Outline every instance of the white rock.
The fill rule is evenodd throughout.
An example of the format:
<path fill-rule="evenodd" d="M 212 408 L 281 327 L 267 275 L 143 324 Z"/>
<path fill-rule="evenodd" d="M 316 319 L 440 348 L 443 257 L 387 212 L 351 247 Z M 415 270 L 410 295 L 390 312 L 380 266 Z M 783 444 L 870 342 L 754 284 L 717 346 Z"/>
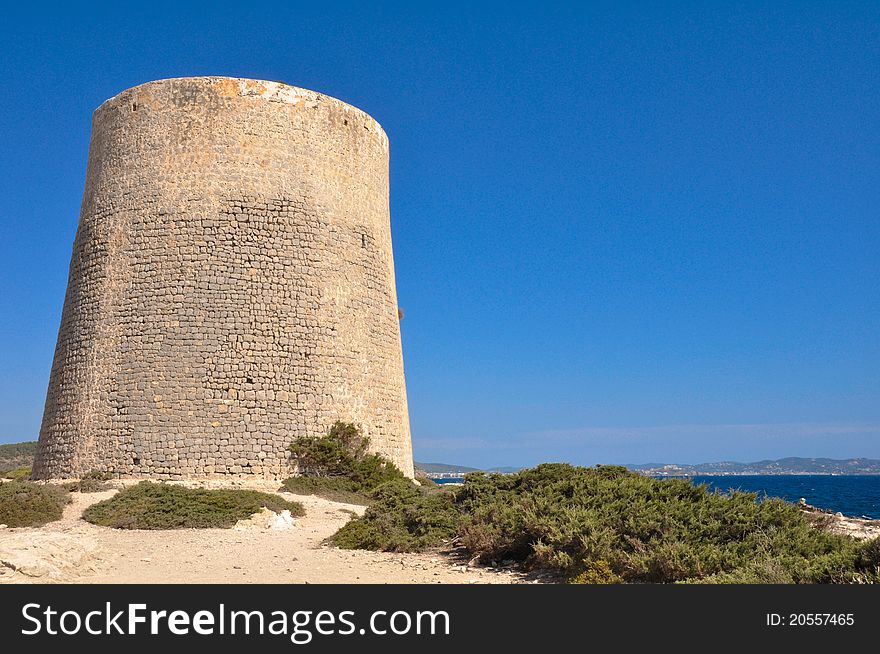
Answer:
<path fill-rule="evenodd" d="M 259 529 L 280 530 L 288 530 L 295 526 L 294 519 L 289 510 L 285 510 L 278 514 L 264 507 L 262 510 L 256 513 L 249 518 L 238 522 L 233 529 L 238 530 Z"/>
<path fill-rule="evenodd" d="M 294 525 L 294 521 L 289 510 L 284 510 L 279 514 L 274 514 L 274 517 L 270 521 L 268 528 L 274 530 L 284 530 L 291 529 Z"/>

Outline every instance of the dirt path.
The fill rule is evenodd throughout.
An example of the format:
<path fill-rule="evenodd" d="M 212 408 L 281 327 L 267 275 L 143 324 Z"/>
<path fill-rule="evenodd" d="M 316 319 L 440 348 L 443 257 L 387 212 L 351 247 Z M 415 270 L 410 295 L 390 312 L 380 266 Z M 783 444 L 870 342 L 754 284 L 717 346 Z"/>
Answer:
<path fill-rule="evenodd" d="M 312 496 L 278 495 L 304 503 L 306 516 L 294 519 L 294 527 L 278 531 L 249 523 L 232 529 L 196 529 L 161 531 L 130 531 L 95 526 L 80 519 L 85 507 L 112 496 L 117 490 L 88 494 L 72 493 L 73 503 L 66 508 L 63 519 L 40 528 L 0 529 L 0 583 L 58 582 L 99 583 L 524 583 L 524 576 L 513 571 L 467 566 L 450 554 L 399 554 L 337 549 L 321 543 L 364 507 L 333 502 Z M 271 492 L 277 491 L 278 483 L 254 481 L 241 486 Z"/>

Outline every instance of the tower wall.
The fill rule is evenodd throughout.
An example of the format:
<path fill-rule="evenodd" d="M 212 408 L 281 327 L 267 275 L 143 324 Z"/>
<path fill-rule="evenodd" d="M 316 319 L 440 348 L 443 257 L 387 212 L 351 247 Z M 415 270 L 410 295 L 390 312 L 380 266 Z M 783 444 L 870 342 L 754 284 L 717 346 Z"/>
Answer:
<path fill-rule="evenodd" d="M 123 475 L 173 478 L 245 473 L 276 478 L 289 473 L 288 445 L 296 435 L 322 435 L 336 419 L 359 424 L 373 447 L 412 476 L 412 457 L 396 298 L 389 218 L 388 139 L 379 125 L 365 113 L 338 100 L 317 93 L 272 82 L 212 77 L 163 80 L 131 88 L 99 106 L 94 115 L 85 189 L 34 469 L 38 478 L 78 476 L 97 469 Z"/>

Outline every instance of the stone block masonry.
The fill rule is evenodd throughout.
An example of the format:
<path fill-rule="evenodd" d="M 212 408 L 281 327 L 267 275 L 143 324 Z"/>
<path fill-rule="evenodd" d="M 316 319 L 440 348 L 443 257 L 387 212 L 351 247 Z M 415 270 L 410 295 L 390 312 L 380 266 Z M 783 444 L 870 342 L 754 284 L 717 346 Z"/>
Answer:
<path fill-rule="evenodd" d="M 366 113 L 328 96 L 274 82 L 215 77 L 160 80 L 132 88 L 103 103 L 94 113 L 86 183 L 34 468 L 37 478 L 67 478 L 98 470 L 129 477 L 186 478 L 226 475 L 288 476 L 291 468 L 287 447 L 295 435 L 321 436 L 336 419 L 360 424 L 375 451 L 387 456 L 411 477 L 413 468 L 390 232 L 387 136 Z"/>

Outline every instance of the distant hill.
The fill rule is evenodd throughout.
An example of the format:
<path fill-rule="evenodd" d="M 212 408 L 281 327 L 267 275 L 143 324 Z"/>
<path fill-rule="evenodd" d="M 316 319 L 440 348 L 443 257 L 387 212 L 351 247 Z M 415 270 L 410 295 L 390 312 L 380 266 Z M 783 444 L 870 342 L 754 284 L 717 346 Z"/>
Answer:
<path fill-rule="evenodd" d="M 863 458 L 847 459 L 812 458 L 789 457 L 775 460 L 764 460 L 750 463 L 730 462 L 720 462 L 696 464 L 667 464 L 655 463 L 632 465 L 626 465 L 629 469 L 655 476 L 737 475 L 794 475 L 798 474 L 811 475 L 880 475 L 880 460 Z"/>
<path fill-rule="evenodd" d="M 453 464 L 437 463 L 430 463 L 414 462 L 415 468 L 424 472 L 428 476 L 441 475 L 446 477 L 457 476 L 472 472 L 495 472 L 505 474 L 515 473 L 523 468 L 518 467 L 510 467 L 510 466 L 481 469 Z"/>
<path fill-rule="evenodd" d="M 414 467 L 429 474 L 437 473 L 474 472 L 479 471 L 479 469 L 471 467 L 440 463 L 432 463 L 414 462 Z"/>
<path fill-rule="evenodd" d="M 672 476 L 677 477 L 710 475 L 880 475 L 880 460 L 863 458 L 843 459 L 789 457 L 775 460 L 764 460 L 747 463 L 727 461 L 696 464 L 649 463 L 625 465 L 629 469 L 653 476 Z M 523 469 L 518 467 L 501 467 L 480 469 L 452 464 L 415 462 L 415 467 L 430 475 L 459 476 L 454 473 L 465 473 L 479 471 L 510 474 Z"/>
<path fill-rule="evenodd" d="M 31 466 L 36 452 L 37 442 L 28 442 L 8 444 L 0 444 L 0 471 L 5 471 L 14 469 L 23 466 Z"/>

